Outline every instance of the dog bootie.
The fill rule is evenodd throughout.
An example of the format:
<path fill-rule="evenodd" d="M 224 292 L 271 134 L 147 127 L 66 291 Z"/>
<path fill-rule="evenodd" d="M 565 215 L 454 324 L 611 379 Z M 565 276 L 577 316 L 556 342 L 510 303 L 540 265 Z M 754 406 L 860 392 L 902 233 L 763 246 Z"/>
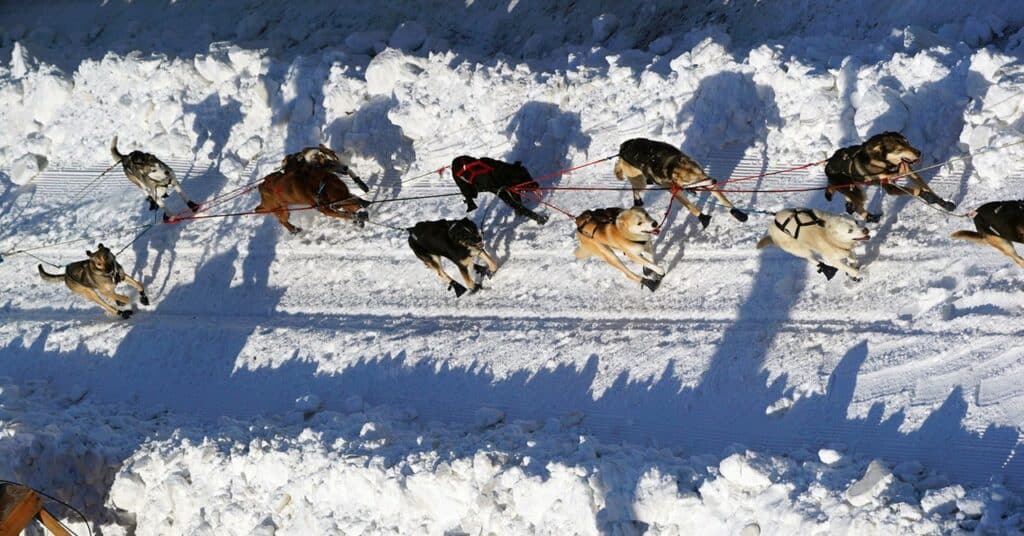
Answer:
<path fill-rule="evenodd" d="M 736 208 L 730 209 L 730 214 L 737 220 L 741 222 L 746 222 L 748 219 L 748 215 L 743 211 Z"/>
<path fill-rule="evenodd" d="M 545 215 L 536 215 L 535 220 L 539 225 L 545 225 L 549 219 L 549 216 Z"/>
<path fill-rule="evenodd" d="M 479 275 L 486 278 L 490 278 L 494 275 L 487 266 L 476 264 L 474 264 L 474 271 Z"/>
<path fill-rule="evenodd" d="M 711 220 L 711 216 L 707 214 L 700 214 L 699 216 L 698 214 L 698 219 L 701 224 L 703 229 L 707 228 Z"/>
<path fill-rule="evenodd" d="M 827 201 L 832 201 L 833 197 L 833 193 L 829 190 L 825 190 L 824 193 L 824 197 L 825 197 Z"/>
<path fill-rule="evenodd" d="M 634 203 L 633 206 L 636 207 L 643 207 L 644 205 L 643 200 L 639 198 L 635 198 L 637 199 L 634 199 Z"/>
<path fill-rule="evenodd" d="M 466 203 L 466 207 L 467 205 L 466 211 L 469 212 L 476 210 L 478 208 L 476 204 L 471 200 L 467 200 Z"/>
<path fill-rule="evenodd" d="M 455 292 L 457 298 L 462 296 L 467 290 L 464 286 L 454 281 L 451 281 L 448 288 Z"/>
<path fill-rule="evenodd" d="M 660 279 L 642 278 L 641 285 L 646 288 L 653 292 L 659 287 L 661 281 Z"/>
<path fill-rule="evenodd" d="M 872 214 L 870 213 L 866 216 L 865 221 L 869 223 L 877 223 L 879 222 L 882 215 L 881 213 L 876 213 Z"/>
<path fill-rule="evenodd" d="M 146 306 L 150 305 L 150 302 L 148 297 L 144 292 L 140 294 L 139 300 L 142 305 Z"/>
<path fill-rule="evenodd" d="M 188 201 L 187 204 L 190 210 L 194 213 L 198 212 L 200 208 L 200 205 L 191 201 Z"/>
<path fill-rule="evenodd" d="M 152 197 L 148 197 L 146 198 L 149 203 L 149 210 L 152 211 L 156 210 L 160 207 L 159 206 Z"/>
<path fill-rule="evenodd" d="M 836 274 L 838 270 L 837 268 L 823 263 L 819 262 L 817 266 L 818 268 L 817 273 L 821 273 L 825 276 L 827 280 L 831 280 Z"/>
<path fill-rule="evenodd" d="M 133 314 L 134 311 L 130 310 L 120 310 L 117 314 L 121 319 L 126 320 L 130 318 Z"/>
<path fill-rule="evenodd" d="M 851 202 L 846 202 L 845 205 L 845 209 L 848 214 L 853 214 L 856 212 L 855 208 Z"/>

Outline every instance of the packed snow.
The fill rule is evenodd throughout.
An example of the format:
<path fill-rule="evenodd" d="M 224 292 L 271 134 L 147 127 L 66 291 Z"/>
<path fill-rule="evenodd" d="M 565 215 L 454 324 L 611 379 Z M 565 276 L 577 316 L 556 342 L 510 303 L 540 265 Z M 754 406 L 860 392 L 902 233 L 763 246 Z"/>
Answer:
<path fill-rule="evenodd" d="M 424 220 L 464 216 L 459 197 L 389 201 L 456 191 L 446 166 L 460 154 L 521 161 L 549 186 L 618 188 L 609 158 L 628 138 L 647 137 L 675 144 L 719 178 L 759 175 L 812 163 L 883 130 L 899 130 L 921 150 L 926 180 L 962 214 L 984 202 L 1024 198 L 1024 10 L 1013 2 L 725 1 L 690 7 L 658 2 L 401 2 L 349 3 L 181 0 L 0 6 L 0 289 L 0 478 L 23 482 L 76 505 L 101 534 L 907 534 L 1024 532 L 1024 464 L 1017 455 L 1024 423 L 1023 271 L 993 249 L 948 238 L 971 223 L 907 198 L 872 196 L 870 208 L 885 212 L 862 251 L 864 281 L 826 280 L 810 265 L 776 250 L 754 250 L 770 219 L 756 213 L 743 225 L 702 197 L 714 217 L 708 230 L 674 210 L 654 247 L 669 272 L 656 293 L 635 286 L 604 262 L 573 260 L 573 225 L 562 213 L 631 203 L 627 191 L 549 191 L 537 209 L 552 216 L 545 227 L 519 217 L 487 193 L 472 214 L 501 267 L 481 292 L 457 298 L 413 256 L 400 229 Z M 278 167 L 283 155 L 321 142 L 335 149 L 371 186 L 370 224 L 365 227 L 296 212 L 303 233 L 292 237 L 271 217 L 234 216 L 164 225 L 115 166 L 107 148 L 116 134 L 122 152 L 144 149 L 172 165 L 190 198 L 207 201 L 258 179 Z M 79 260 L 99 241 L 111 247 L 127 270 L 146 284 L 152 304 L 124 322 L 36 274 L 37 258 L 61 265 Z M 841 212 L 818 191 L 730 193 L 740 207 L 766 211 L 805 206 Z M 736 183 L 755 190 L 814 188 L 825 183 L 820 165 Z M 211 209 L 216 214 L 250 211 L 259 202 L 253 192 Z M 660 220 L 668 206 L 668 195 L 650 190 L 646 207 Z M 85 534 L 85 524 L 55 505 L 72 530 Z"/>

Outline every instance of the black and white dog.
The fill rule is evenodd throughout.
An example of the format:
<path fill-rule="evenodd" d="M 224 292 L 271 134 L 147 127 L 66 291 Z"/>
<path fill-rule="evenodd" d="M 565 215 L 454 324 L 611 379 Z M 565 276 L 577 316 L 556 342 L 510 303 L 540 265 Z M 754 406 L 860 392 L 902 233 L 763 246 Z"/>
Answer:
<path fill-rule="evenodd" d="M 548 221 L 548 216 L 535 213 L 524 206 L 520 192 L 538 188 L 538 184 L 533 179 L 528 170 L 518 161 L 511 164 L 489 158 L 477 158 L 463 155 L 453 159 L 451 169 L 453 177 L 465 199 L 467 212 L 475 210 L 477 206 L 474 201 L 480 192 L 489 192 L 495 194 L 515 211 L 517 215 L 529 217 L 542 226 Z"/>
<path fill-rule="evenodd" d="M 480 275 L 491 276 L 497 269 L 497 264 L 484 248 L 482 236 L 476 224 L 467 218 L 457 220 L 441 220 L 420 222 L 409 228 L 409 244 L 416 256 L 429 268 L 434 271 L 443 279 L 449 282 L 449 287 L 459 297 L 468 290 L 445 272 L 441 265 L 441 257 L 446 258 L 457 264 L 462 277 L 468 287 L 474 292 L 481 287 L 471 276 L 468 269 L 472 266 Z M 476 257 L 481 257 L 487 264 L 486 268 L 475 264 Z"/>
<path fill-rule="evenodd" d="M 184 193 L 172 169 L 153 155 L 140 151 L 133 151 L 126 155 L 119 152 L 117 148 L 117 136 L 115 136 L 110 147 L 111 154 L 115 161 L 122 164 L 124 172 L 128 179 L 146 193 L 150 211 L 159 208 L 164 210 L 164 221 L 168 221 L 171 215 L 168 210 L 163 199 L 167 197 L 170 189 L 176 191 L 192 212 L 198 211 L 199 205 L 191 201 Z"/>

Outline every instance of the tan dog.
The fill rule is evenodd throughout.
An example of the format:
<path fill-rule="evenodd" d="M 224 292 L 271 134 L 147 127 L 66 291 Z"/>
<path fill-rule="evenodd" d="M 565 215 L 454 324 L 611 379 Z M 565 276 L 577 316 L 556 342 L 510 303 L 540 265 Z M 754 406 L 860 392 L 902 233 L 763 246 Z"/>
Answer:
<path fill-rule="evenodd" d="M 698 218 L 704 228 L 709 224 L 711 216 L 703 213 L 684 195 L 682 191 L 707 186 L 714 186 L 718 182 L 707 176 L 699 164 L 675 147 L 666 143 L 642 138 L 626 140 L 620 145 L 619 158 L 614 167 L 615 176 L 620 180 L 629 180 L 633 191 L 634 206 L 642 206 L 641 193 L 648 184 L 654 184 L 666 188 L 672 188 L 672 194 L 692 215 Z M 739 221 L 746 221 L 748 215 L 735 207 L 721 192 L 712 189 L 711 193 L 722 204 L 730 208 L 730 214 Z"/>
<path fill-rule="evenodd" d="M 930 204 L 938 204 L 947 211 L 953 210 L 955 205 L 938 197 L 918 175 L 911 170 L 910 165 L 917 163 L 922 152 L 912 146 L 905 137 L 896 132 L 885 132 L 873 136 L 862 144 L 838 149 L 826 163 L 825 171 L 829 184 L 825 192 L 826 199 L 831 201 L 834 193 L 838 192 L 847 198 L 846 209 L 849 214 L 856 213 L 869 222 L 878 222 L 882 214 L 870 214 L 865 207 L 866 201 L 865 184 L 879 184 L 888 195 L 913 195 Z M 904 177 L 910 179 L 914 186 L 904 188 L 888 181 Z"/>
<path fill-rule="evenodd" d="M 1014 249 L 1013 242 L 1024 243 L 1024 199 L 1015 201 L 1001 201 L 986 203 L 974 211 L 974 221 L 977 231 L 962 230 L 953 233 L 951 237 L 990 245 L 1016 262 L 1019 266 L 1024 267 L 1024 260 Z"/>
<path fill-rule="evenodd" d="M 368 192 L 368 187 L 363 180 L 352 171 L 349 166 L 343 163 L 337 153 L 321 143 L 318 147 L 308 147 L 294 153 L 289 154 L 282 160 L 281 169 L 287 171 L 310 167 L 325 169 L 334 173 L 349 176 L 363 192 Z"/>
<path fill-rule="evenodd" d="M 580 243 L 575 252 L 576 258 L 581 259 L 598 256 L 622 272 L 630 279 L 641 284 L 652 291 L 656 290 L 666 271 L 655 263 L 651 241 L 653 236 L 659 232 L 657 222 L 639 206 L 628 209 L 614 207 L 585 211 L 576 218 L 577 231 L 576 236 Z M 628 269 L 617 255 L 615 251 L 620 251 L 628 258 L 643 265 L 646 271 L 657 274 L 657 278 L 644 277 Z"/>
<path fill-rule="evenodd" d="M 141 283 L 128 276 L 111 251 L 100 242 L 96 252 L 86 251 L 88 259 L 66 265 L 64 274 L 50 274 L 43 269 L 42 265 L 38 265 L 38 271 L 44 280 L 52 282 L 64 282 L 69 289 L 99 305 L 110 314 L 127 319 L 133 314 L 132 310 L 119 310 L 103 299 L 104 297 L 118 305 L 128 305 L 130 297 L 115 293 L 116 285 L 123 281 L 140 292 L 140 304 L 149 305 L 149 301 L 144 288 Z"/>
<path fill-rule="evenodd" d="M 790 254 L 818 263 L 819 273 L 823 273 L 829 281 L 837 272 L 837 267 L 847 273 L 849 277 L 856 280 L 859 276 L 858 263 L 852 252 L 857 242 L 869 239 L 869 230 L 861 227 L 852 218 L 819 210 L 802 208 L 800 209 L 786 209 L 776 213 L 774 221 L 769 225 L 768 234 L 757 243 L 757 249 L 762 249 L 774 244 Z"/>
<path fill-rule="evenodd" d="M 266 176 L 258 187 L 262 202 L 253 210 L 259 213 L 273 214 L 290 233 L 297 233 L 302 230 L 289 222 L 290 206 L 314 209 L 329 217 L 349 219 L 362 226 L 368 217 L 363 209 L 370 204 L 366 201 L 351 194 L 345 184 L 332 172 L 321 168 L 304 166 L 297 169 L 285 169 Z"/>

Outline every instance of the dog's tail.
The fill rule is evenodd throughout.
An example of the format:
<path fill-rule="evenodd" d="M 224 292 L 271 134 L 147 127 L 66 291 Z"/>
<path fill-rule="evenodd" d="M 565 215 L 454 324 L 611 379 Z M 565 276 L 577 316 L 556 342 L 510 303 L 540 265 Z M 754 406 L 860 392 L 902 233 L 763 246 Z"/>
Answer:
<path fill-rule="evenodd" d="M 774 245 L 773 239 L 767 235 L 761 239 L 756 245 L 756 249 L 763 249 L 770 246 Z"/>
<path fill-rule="evenodd" d="M 45 271 L 42 265 L 38 263 L 38 271 L 40 275 L 45 281 L 54 282 L 61 282 L 65 279 L 63 274 L 51 274 Z"/>
<path fill-rule="evenodd" d="M 951 234 L 951 238 L 967 240 L 975 242 L 985 242 L 985 235 L 981 233 L 974 231 L 964 230 L 960 230 Z"/>
<path fill-rule="evenodd" d="M 110 149 L 112 157 L 114 158 L 115 162 L 120 162 L 126 157 L 118 151 L 117 146 L 118 137 L 115 135 L 112 141 Z"/>

